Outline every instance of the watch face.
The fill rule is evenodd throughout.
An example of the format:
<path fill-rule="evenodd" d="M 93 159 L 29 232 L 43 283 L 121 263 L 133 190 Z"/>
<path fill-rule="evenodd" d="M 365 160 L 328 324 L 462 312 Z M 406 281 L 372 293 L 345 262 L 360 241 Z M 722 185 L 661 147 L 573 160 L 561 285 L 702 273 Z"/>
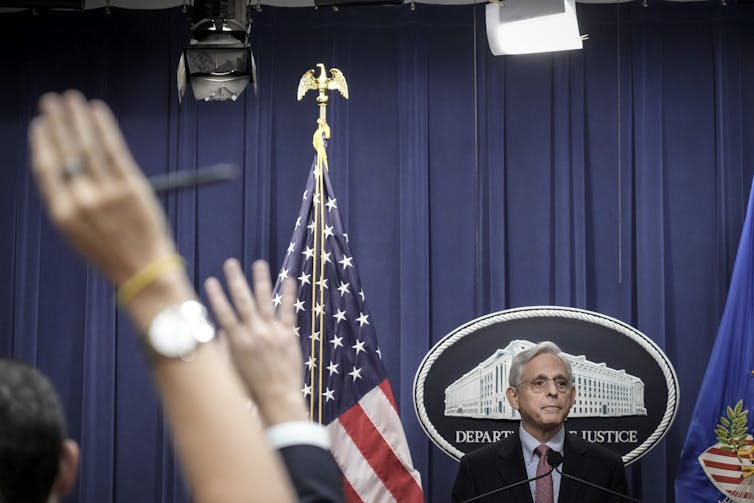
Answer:
<path fill-rule="evenodd" d="M 150 325 L 148 333 L 148 341 L 153 350 L 160 355 L 169 358 L 183 358 L 191 354 L 199 343 L 207 342 L 214 337 L 214 328 L 207 320 L 205 307 L 196 301 L 190 301 L 183 304 L 169 307 L 158 314 Z"/>
<path fill-rule="evenodd" d="M 151 344 L 154 350 L 161 355 L 172 358 L 182 357 L 191 353 L 194 349 L 197 343 L 190 330 L 191 327 L 183 320 L 179 316 L 178 318 L 168 319 L 168 317 L 159 316 L 154 321 L 149 335 Z"/>

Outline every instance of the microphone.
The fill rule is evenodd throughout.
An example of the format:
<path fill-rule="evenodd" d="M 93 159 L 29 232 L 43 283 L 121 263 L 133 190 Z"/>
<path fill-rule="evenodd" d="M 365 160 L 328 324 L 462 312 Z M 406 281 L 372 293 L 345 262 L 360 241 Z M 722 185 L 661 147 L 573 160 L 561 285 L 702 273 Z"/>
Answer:
<path fill-rule="evenodd" d="M 549 471 L 531 478 L 526 479 L 501 487 L 495 489 L 462 501 L 461 503 L 471 503 L 483 498 L 494 495 L 507 490 L 539 479 L 550 475 L 555 468 L 555 467 L 550 460 L 549 452 L 548 455 L 547 460 L 551 467 Z M 562 460 L 562 456 L 558 453 L 560 460 L 556 462 L 559 464 Z M 550 453 L 555 452 L 550 449 Z"/>
<path fill-rule="evenodd" d="M 156 193 L 160 193 L 199 186 L 234 179 L 240 172 L 240 168 L 234 164 L 216 164 L 205 168 L 201 168 L 197 170 L 189 170 L 179 171 L 151 177 L 148 180 L 153 189 Z"/>
<path fill-rule="evenodd" d="M 547 463 L 562 476 L 605 492 L 629 501 L 636 503 L 642 503 L 641 501 L 613 490 L 598 485 L 583 479 L 565 473 L 557 468 L 563 462 L 563 456 L 558 452 L 551 449 L 547 455 Z"/>

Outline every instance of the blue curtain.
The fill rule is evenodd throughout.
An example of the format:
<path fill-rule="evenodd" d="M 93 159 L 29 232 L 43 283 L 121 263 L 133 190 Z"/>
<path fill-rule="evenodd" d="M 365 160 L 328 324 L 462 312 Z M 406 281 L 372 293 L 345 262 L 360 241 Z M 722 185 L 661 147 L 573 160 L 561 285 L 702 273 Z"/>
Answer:
<path fill-rule="evenodd" d="M 648 4 L 577 5 L 581 32 L 591 35 L 582 51 L 494 58 L 487 47 L 483 6 L 415 6 L 326 9 L 265 8 L 253 12 L 253 40 L 258 72 L 258 95 L 248 90 L 234 103 L 196 103 L 190 95 L 179 105 L 174 81 L 179 53 L 189 34 L 182 8 L 160 11 L 25 12 L 1 15 L 0 144 L 0 353 L 32 361 L 53 379 L 64 401 L 71 435 L 82 444 L 83 464 L 72 502 L 188 501 L 187 491 L 176 466 L 145 365 L 128 320 L 117 311 L 111 287 L 76 258 L 47 222 L 29 174 L 25 129 L 42 92 L 73 87 L 106 100 L 116 112 L 137 160 L 149 175 L 224 161 L 242 165 L 243 177 L 233 182 L 164 197 L 176 240 L 196 282 L 220 272 L 224 257 L 266 258 L 277 268 L 287 248 L 313 153 L 311 142 L 317 112 L 311 95 L 299 104 L 295 95 L 299 77 L 319 62 L 342 69 L 349 81 L 350 101 L 334 97 L 329 108 L 331 174 L 414 458 L 429 502 L 447 502 L 457 464 L 427 441 L 413 413 L 411 385 L 418 364 L 431 346 L 456 326 L 485 313 L 516 306 L 554 304 L 596 310 L 636 326 L 666 351 L 676 367 L 682 390 L 679 414 L 666 439 L 628 470 L 633 492 L 647 502 L 673 501 L 673 480 L 682 444 L 723 307 L 751 181 L 754 152 L 754 7 L 743 4 L 652 2 Z"/>

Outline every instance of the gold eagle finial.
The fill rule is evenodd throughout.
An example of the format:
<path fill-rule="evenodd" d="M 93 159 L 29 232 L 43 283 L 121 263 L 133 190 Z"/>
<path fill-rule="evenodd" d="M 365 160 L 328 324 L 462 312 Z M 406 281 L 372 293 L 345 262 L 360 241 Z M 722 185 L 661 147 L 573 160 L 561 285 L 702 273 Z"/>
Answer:
<path fill-rule="evenodd" d="M 316 65 L 320 70 L 319 75 L 315 77 L 315 69 L 310 69 L 304 73 L 299 82 L 297 94 L 297 99 L 300 101 L 309 90 L 314 90 L 319 92 L 318 103 L 322 97 L 326 97 L 326 91 L 333 90 L 337 90 L 344 98 L 348 99 L 348 88 L 347 83 L 343 74 L 338 68 L 330 68 L 330 78 L 327 77 L 327 71 L 324 64 L 320 63 Z"/>

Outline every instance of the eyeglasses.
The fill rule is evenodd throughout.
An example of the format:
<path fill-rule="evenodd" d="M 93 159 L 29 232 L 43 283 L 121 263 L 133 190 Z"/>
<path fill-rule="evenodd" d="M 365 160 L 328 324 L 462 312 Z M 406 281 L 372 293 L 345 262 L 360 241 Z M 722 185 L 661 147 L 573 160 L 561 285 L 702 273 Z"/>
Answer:
<path fill-rule="evenodd" d="M 556 377 L 552 379 L 548 378 L 541 377 L 530 380 L 521 381 L 520 385 L 528 384 L 533 392 L 538 393 L 544 392 L 548 388 L 550 380 L 554 383 L 556 390 L 560 393 L 564 393 L 570 390 L 571 386 L 570 380 L 564 377 Z"/>

